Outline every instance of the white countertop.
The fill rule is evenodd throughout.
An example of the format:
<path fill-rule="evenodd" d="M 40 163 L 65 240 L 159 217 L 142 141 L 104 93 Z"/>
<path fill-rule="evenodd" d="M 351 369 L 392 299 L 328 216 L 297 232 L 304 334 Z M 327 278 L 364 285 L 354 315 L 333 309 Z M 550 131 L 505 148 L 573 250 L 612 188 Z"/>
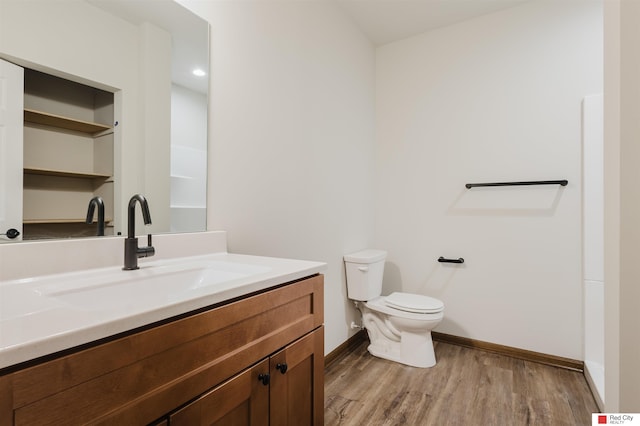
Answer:
<path fill-rule="evenodd" d="M 114 266 L 10 280 L 0 282 L 0 369 L 133 329 L 194 310 L 205 307 L 321 272 L 327 264 L 317 262 L 223 253 L 141 262 L 139 271 L 123 271 L 120 266 Z"/>

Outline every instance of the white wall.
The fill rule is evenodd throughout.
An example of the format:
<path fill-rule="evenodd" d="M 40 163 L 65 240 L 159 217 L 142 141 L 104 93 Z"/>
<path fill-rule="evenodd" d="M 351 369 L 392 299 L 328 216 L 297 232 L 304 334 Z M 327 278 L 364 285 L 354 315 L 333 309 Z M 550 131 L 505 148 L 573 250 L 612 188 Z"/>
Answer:
<path fill-rule="evenodd" d="M 581 261 L 581 99 L 586 95 L 602 91 L 602 7 L 599 1 L 571 2 L 536 1 L 384 46 L 377 50 L 376 162 L 377 166 L 376 245 L 390 250 L 384 287 L 439 296 L 445 302 L 445 319 L 436 331 L 577 359 L 583 359 Z M 464 189 L 467 182 L 568 179 L 569 186 Z M 436 262 L 438 256 L 466 258 L 463 266 L 442 265 Z"/>
<path fill-rule="evenodd" d="M 329 352 L 347 339 L 355 312 L 347 301 L 342 255 L 370 246 L 373 241 L 374 117 L 374 48 L 333 5 L 322 2 L 214 2 L 180 1 L 211 23 L 211 87 L 208 213 L 208 228 L 227 230 L 230 251 L 243 253 L 317 260 L 329 263 L 325 278 L 325 351 Z"/>
<path fill-rule="evenodd" d="M 607 412 L 640 412 L 640 369 L 637 364 L 640 357 L 640 311 L 638 305 L 640 294 L 638 260 L 638 249 L 640 242 L 638 219 L 640 215 L 640 194 L 636 185 L 640 177 L 640 153 L 638 141 L 640 130 L 638 117 L 640 113 L 640 28 L 637 24 L 640 19 L 640 3 L 634 0 L 607 0 L 605 4 L 605 112 L 604 116 L 605 240 L 605 378 L 606 397 L 605 406 Z"/>
<path fill-rule="evenodd" d="M 605 388 L 606 392 L 605 411 L 612 412 L 620 412 L 620 378 L 622 374 L 619 361 L 620 355 L 620 267 L 620 235 L 621 231 L 620 220 L 620 124 L 621 58 L 620 39 L 621 15 L 620 8 L 621 0 L 605 1 L 604 14 L 604 87 L 604 147 L 603 152 L 604 162 L 604 279 L 608 284 L 605 290 L 604 323 L 605 351 Z"/>
<path fill-rule="evenodd" d="M 172 41 L 171 34 L 165 30 L 147 22 L 139 24 L 140 64 L 139 84 L 142 100 L 138 106 L 143 135 L 137 145 L 141 147 L 137 172 L 145 176 L 139 191 L 148 199 L 152 215 L 152 225 L 136 228 L 140 234 L 166 232 L 170 230 L 170 169 L 171 141 L 170 137 L 171 127 L 171 79 L 172 56 L 171 51 Z M 123 192 L 124 203 L 128 202 L 130 197 L 137 192 Z M 129 146 L 134 142 L 127 140 Z M 128 116 L 127 122 L 133 118 Z"/>
<path fill-rule="evenodd" d="M 375 90 L 377 145 L 375 149 L 377 172 L 373 174 L 373 48 L 329 5 L 313 3 L 200 2 L 184 0 L 184 4 L 212 24 L 212 60 L 211 133 L 208 228 L 228 230 L 230 251 L 328 261 L 326 293 L 327 353 L 353 333 L 347 327 L 356 314 L 346 300 L 342 254 L 372 245 L 389 250 L 385 287 L 436 295 L 446 302 L 446 319 L 438 331 L 578 359 L 583 359 L 581 262 L 580 107 L 582 97 L 602 90 L 602 21 L 599 2 L 534 2 L 378 48 Z M 467 191 L 465 182 L 568 178 L 570 186 Z M 467 259 L 461 268 L 435 262 L 440 255 Z"/>

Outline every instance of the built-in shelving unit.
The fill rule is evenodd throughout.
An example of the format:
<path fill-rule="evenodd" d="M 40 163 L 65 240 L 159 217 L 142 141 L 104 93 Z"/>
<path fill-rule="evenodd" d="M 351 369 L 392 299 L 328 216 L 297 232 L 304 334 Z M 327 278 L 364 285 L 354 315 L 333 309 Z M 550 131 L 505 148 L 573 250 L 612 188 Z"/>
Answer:
<path fill-rule="evenodd" d="M 94 134 L 103 131 L 110 130 L 111 126 L 98 123 L 84 121 L 36 110 L 25 108 L 24 111 L 24 121 L 26 122 L 38 124 L 90 134 Z"/>
<path fill-rule="evenodd" d="M 53 219 L 31 220 L 25 220 L 23 224 L 78 224 L 85 223 L 85 218 L 74 218 L 70 219 Z M 105 223 L 111 223 L 112 219 L 105 218 Z"/>
<path fill-rule="evenodd" d="M 69 177 L 85 179 L 106 179 L 111 178 L 111 175 L 95 173 L 89 173 L 77 172 L 62 170 L 57 170 L 36 168 L 32 168 L 24 167 L 24 174 L 31 174 L 49 176 Z"/>
<path fill-rule="evenodd" d="M 43 235 L 53 238 L 59 237 L 78 236 L 84 234 L 91 235 L 92 227 L 84 224 L 89 201 L 96 195 L 104 199 L 106 216 L 113 217 L 114 168 L 113 126 L 114 118 L 112 93 L 33 70 L 25 69 L 24 114 L 24 141 L 23 234 L 25 239 L 39 238 Z"/>

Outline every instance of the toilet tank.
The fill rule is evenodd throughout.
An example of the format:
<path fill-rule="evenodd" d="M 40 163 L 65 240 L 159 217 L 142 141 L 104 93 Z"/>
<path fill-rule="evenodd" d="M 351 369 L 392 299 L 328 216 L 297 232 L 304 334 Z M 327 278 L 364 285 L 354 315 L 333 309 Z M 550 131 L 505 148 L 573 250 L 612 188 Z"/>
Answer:
<path fill-rule="evenodd" d="M 371 300 L 381 295 L 384 266 L 387 253 L 382 250 L 368 249 L 344 256 L 346 275 L 348 298 L 357 301 L 366 301 Z"/>

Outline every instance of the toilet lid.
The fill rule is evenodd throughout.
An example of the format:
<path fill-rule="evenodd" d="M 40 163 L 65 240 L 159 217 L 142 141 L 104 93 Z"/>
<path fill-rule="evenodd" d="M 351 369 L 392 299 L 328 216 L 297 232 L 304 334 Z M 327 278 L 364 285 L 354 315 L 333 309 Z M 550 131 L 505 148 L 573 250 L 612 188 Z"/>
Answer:
<path fill-rule="evenodd" d="M 421 313 L 434 313 L 441 312 L 444 308 L 443 302 L 437 299 L 423 295 L 395 292 L 385 298 L 386 305 L 392 308 L 408 312 Z"/>

